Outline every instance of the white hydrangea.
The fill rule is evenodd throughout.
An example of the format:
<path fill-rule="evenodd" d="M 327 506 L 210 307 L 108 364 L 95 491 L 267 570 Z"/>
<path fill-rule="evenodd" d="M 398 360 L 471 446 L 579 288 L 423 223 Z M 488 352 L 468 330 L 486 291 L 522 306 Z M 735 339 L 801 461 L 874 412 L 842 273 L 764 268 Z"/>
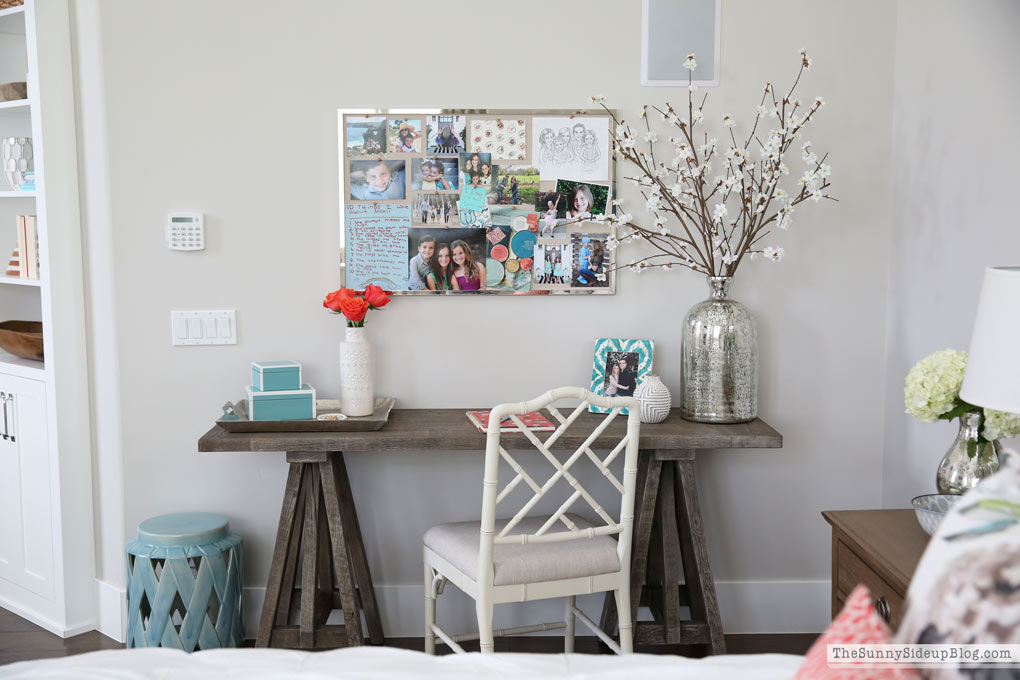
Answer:
<path fill-rule="evenodd" d="M 936 352 L 920 360 L 909 372 L 906 378 L 904 391 L 906 412 L 914 416 L 923 422 L 935 422 L 939 416 L 951 410 L 959 394 L 967 361 L 967 353 L 959 350 L 945 349 Z"/>
<path fill-rule="evenodd" d="M 1011 413 L 989 409 L 984 409 L 984 422 L 982 434 L 989 441 L 997 439 L 1017 436 L 1020 432 L 1020 414 Z"/>

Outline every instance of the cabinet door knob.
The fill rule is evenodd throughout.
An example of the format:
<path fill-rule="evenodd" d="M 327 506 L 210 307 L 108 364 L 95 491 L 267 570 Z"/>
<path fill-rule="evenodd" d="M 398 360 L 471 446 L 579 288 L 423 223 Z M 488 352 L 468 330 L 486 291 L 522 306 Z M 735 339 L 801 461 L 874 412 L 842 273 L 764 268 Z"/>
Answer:
<path fill-rule="evenodd" d="M 875 602 L 875 609 L 878 614 L 886 623 L 890 622 L 891 613 L 888 601 L 883 595 L 877 600 Z"/>

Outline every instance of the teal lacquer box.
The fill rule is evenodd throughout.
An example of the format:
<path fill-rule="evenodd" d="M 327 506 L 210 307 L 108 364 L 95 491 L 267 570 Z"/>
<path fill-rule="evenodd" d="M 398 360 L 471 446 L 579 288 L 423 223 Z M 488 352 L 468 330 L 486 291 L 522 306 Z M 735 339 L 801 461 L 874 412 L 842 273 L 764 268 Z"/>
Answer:
<path fill-rule="evenodd" d="M 315 389 L 308 385 L 302 385 L 301 389 L 291 390 L 283 390 L 263 391 L 251 386 L 246 387 L 247 396 L 248 418 L 253 421 L 312 419 L 316 418 Z"/>
<path fill-rule="evenodd" d="M 301 364 L 291 361 L 271 361 L 269 362 L 252 362 L 252 371 L 251 385 L 259 391 L 300 390 L 303 384 Z"/>

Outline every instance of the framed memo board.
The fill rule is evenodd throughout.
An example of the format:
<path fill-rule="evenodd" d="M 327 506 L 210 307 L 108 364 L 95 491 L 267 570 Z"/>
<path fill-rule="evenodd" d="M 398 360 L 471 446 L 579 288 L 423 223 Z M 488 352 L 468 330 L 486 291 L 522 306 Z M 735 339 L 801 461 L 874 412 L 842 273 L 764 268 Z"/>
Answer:
<path fill-rule="evenodd" d="M 342 109 L 338 111 L 341 284 L 358 290 L 371 283 L 400 294 L 615 294 L 615 259 L 605 241 L 615 230 L 605 216 L 612 213 L 615 194 L 615 160 L 612 153 L 611 116 L 604 111 L 468 109 Z"/>

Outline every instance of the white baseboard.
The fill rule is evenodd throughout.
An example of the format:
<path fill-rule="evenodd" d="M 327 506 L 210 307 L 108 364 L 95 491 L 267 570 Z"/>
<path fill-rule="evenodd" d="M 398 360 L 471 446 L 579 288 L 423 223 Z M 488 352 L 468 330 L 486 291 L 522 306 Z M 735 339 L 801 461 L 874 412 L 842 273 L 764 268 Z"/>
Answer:
<path fill-rule="evenodd" d="M 97 578 L 98 629 L 101 633 L 121 643 L 126 641 L 127 612 L 126 607 L 126 592 L 121 589 Z"/>
<path fill-rule="evenodd" d="M 724 630 L 728 633 L 818 633 L 825 630 L 831 621 L 830 612 L 831 603 L 830 582 L 826 581 L 723 581 L 716 584 Z M 423 586 L 415 585 L 376 585 L 376 592 L 385 633 L 389 637 L 421 637 L 424 620 Z M 494 627 L 501 628 L 563 620 L 562 602 L 558 599 L 495 607 Z M 473 631 L 477 628 L 473 601 L 450 584 L 437 602 L 438 620 L 445 629 L 460 632 Z M 243 608 L 246 637 L 253 638 L 257 629 L 265 588 L 244 588 Z M 577 605 L 597 622 L 601 614 L 603 595 L 583 595 L 577 598 Z M 342 619 L 337 611 L 332 617 Z M 645 611 L 640 618 L 647 618 Z"/>
<path fill-rule="evenodd" d="M 30 622 L 62 638 L 68 638 L 95 629 L 95 624 L 90 621 L 69 625 L 61 624 L 47 617 L 26 608 L 0 595 L 0 608 L 5 609 Z"/>

